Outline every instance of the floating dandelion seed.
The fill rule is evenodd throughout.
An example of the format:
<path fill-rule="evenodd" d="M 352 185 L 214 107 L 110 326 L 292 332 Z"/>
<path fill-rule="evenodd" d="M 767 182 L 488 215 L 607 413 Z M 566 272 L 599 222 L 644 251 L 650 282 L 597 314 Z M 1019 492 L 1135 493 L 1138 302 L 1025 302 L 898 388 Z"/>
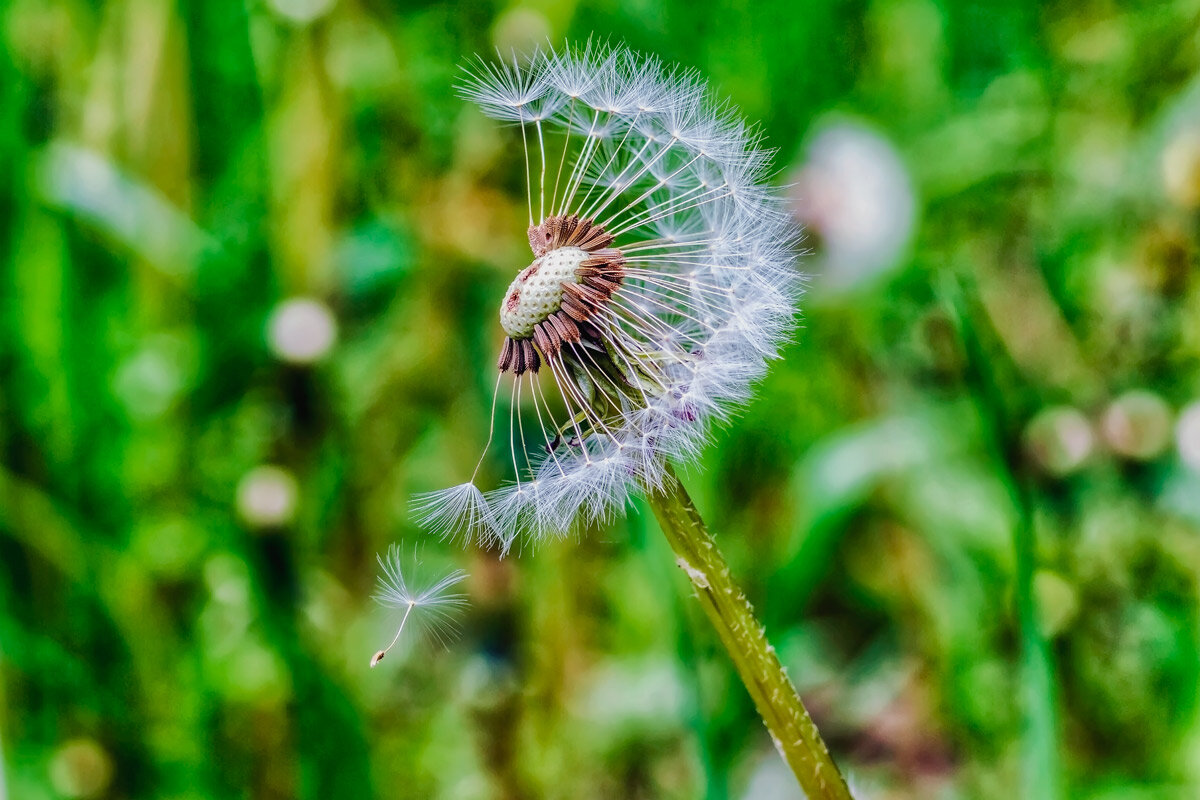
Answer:
<path fill-rule="evenodd" d="M 779 198 L 764 184 L 770 153 L 759 146 L 760 136 L 728 105 L 713 101 L 699 76 L 623 48 L 588 44 L 581 48 L 535 53 L 527 63 L 475 62 L 459 90 L 494 119 L 519 125 L 523 144 L 532 263 L 520 270 L 501 300 L 499 315 L 505 337 L 499 353 L 495 396 L 508 395 L 507 446 L 514 482 L 485 493 L 476 485 L 480 466 L 466 483 L 419 497 L 414 507 L 419 520 L 440 535 L 464 535 L 508 549 L 519 532 L 538 538 L 570 530 L 577 523 L 602 521 L 622 510 L 631 488 L 662 485 L 667 462 L 692 460 L 706 443 L 709 429 L 745 399 L 793 325 L 800 280 L 793 267 L 798 233 Z M 495 398 L 485 456 L 497 435 Z"/>
<path fill-rule="evenodd" d="M 399 545 L 391 545 L 385 557 L 377 557 L 381 570 L 375 599 L 382 605 L 402 611 L 402 616 L 392 641 L 372 657 L 369 665 L 374 668 L 398 642 L 406 629 L 410 631 L 418 630 L 431 636 L 444 645 L 457 631 L 456 615 L 466 606 L 466 596 L 454 588 L 468 576 L 462 569 L 446 573 L 436 572 L 423 562 L 417 548 L 406 554 Z"/>

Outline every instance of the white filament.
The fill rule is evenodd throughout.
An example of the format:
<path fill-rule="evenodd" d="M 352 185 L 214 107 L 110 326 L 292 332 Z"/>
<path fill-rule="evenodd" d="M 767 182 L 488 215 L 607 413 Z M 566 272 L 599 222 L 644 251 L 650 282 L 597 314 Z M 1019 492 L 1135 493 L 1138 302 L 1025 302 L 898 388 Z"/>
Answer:
<path fill-rule="evenodd" d="M 588 321 L 607 343 L 567 344 L 558 354 L 543 354 L 542 376 L 519 376 L 510 395 L 509 439 L 514 482 L 484 494 L 471 483 L 423 496 L 417 503 L 421 519 L 439 533 L 460 532 L 508 547 L 521 531 L 536 538 L 605 520 L 622 508 L 632 488 L 661 481 L 666 460 L 693 460 L 703 448 L 713 424 L 727 420 L 733 407 L 744 402 L 791 330 L 802 280 L 794 268 L 798 233 L 775 192 L 766 185 L 770 153 L 760 147 L 760 135 L 726 103 L 712 100 L 707 85 L 695 73 L 664 67 L 657 59 L 590 42 L 579 48 L 535 52 L 529 60 L 471 64 L 460 91 L 491 118 L 520 125 L 530 225 L 541 223 L 547 213 L 598 219 L 625 257 L 623 284 Z M 538 317 L 547 297 L 559 303 L 561 291 L 528 282 L 510 286 L 527 292 L 529 312 Z M 526 440 L 519 383 L 527 378 L 535 428 Z M 533 326 L 515 316 L 504 328 L 513 337 L 527 336 Z M 540 387 L 552 378 L 558 396 L 548 398 Z M 617 381 L 605 372 L 604 360 L 623 374 Z"/>

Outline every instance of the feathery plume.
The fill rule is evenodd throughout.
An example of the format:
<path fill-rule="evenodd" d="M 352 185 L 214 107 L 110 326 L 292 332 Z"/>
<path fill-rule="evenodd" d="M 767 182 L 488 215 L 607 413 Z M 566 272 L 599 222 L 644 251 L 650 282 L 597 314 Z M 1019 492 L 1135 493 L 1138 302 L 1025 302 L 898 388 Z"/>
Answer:
<path fill-rule="evenodd" d="M 444 573 L 434 571 L 423 561 L 416 547 L 407 553 L 398 545 L 392 544 L 385 557 L 376 557 L 382 569 L 375 598 L 381 605 L 403 612 L 396 633 L 388 645 L 375 653 L 370 662 L 370 667 L 375 667 L 398 642 L 405 630 L 423 632 L 444 645 L 457 631 L 457 615 L 466 605 L 466 596 L 455 588 L 468 576 L 462 569 Z"/>
<path fill-rule="evenodd" d="M 760 147 L 760 135 L 726 103 L 716 102 L 700 76 L 619 47 L 589 42 L 583 46 L 535 52 L 527 61 L 473 62 L 459 91 L 494 119 L 521 127 L 532 262 L 520 270 L 500 301 L 499 320 L 505 336 L 499 349 L 495 396 L 507 395 L 510 484 L 485 492 L 476 486 L 480 466 L 466 483 L 419 498 L 418 519 L 436 532 L 492 543 L 506 551 L 520 532 L 537 539 L 620 514 L 632 489 L 660 484 L 667 462 L 693 460 L 707 442 L 712 425 L 726 420 L 737 403 L 744 403 L 792 327 L 801 281 L 793 266 L 798 233 L 779 197 L 765 185 L 770 153 Z M 485 454 L 496 439 L 496 400 Z"/>

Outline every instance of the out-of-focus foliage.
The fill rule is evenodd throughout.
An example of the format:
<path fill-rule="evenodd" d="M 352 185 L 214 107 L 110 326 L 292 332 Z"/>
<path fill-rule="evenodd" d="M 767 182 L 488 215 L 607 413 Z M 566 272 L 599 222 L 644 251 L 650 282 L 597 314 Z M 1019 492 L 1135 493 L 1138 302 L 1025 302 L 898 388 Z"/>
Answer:
<path fill-rule="evenodd" d="M 1193 0 L 1136 3 L 934 2 L 930 0 L 401 5 L 369 0 L 7 0 L 0 12 L 0 789 L 10 798 L 796 798 L 769 742 L 644 508 L 608 529 L 503 560 L 430 541 L 428 553 L 471 572 L 465 635 L 446 651 L 411 642 L 373 671 L 367 662 L 396 627 L 370 600 L 377 551 L 421 537 L 406 513 L 411 493 L 462 481 L 486 436 L 500 293 L 528 259 L 519 140 L 454 97 L 451 86 L 468 55 L 597 33 L 700 70 L 764 130 L 809 236 L 812 281 L 798 341 L 688 481 L 841 762 L 868 798 L 1193 797 L 1200 793 L 1200 279 L 1196 266 L 1200 168 L 1200 6 Z"/>

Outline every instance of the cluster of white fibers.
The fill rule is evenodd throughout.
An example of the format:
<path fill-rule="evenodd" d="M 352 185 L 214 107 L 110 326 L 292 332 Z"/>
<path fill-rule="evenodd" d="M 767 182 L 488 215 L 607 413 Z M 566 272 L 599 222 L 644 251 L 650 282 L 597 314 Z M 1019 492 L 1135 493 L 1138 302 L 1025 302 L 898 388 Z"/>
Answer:
<path fill-rule="evenodd" d="M 376 556 L 381 568 L 375 600 L 383 606 L 401 613 L 395 634 L 388 645 L 375 653 L 370 662 L 371 667 L 376 667 L 400 640 L 406 629 L 414 636 L 425 634 L 444 645 L 458 632 L 457 616 L 467 604 L 466 595 L 459 590 L 459 586 L 468 576 L 463 570 L 441 571 L 425 562 L 416 546 L 407 551 L 397 543 L 389 547 L 386 557 Z"/>
<path fill-rule="evenodd" d="M 705 445 L 712 425 L 745 400 L 793 326 L 801 276 L 794 269 L 798 233 L 777 194 L 766 182 L 770 153 L 760 147 L 760 136 L 726 103 L 715 101 L 699 76 L 627 49 L 589 43 L 584 47 L 538 52 L 526 60 L 473 63 L 459 91 L 492 118 L 521 127 L 533 262 L 520 271 L 501 304 L 501 322 L 506 334 L 495 392 L 511 398 L 507 440 L 515 479 L 509 484 L 484 493 L 475 483 L 479 470 L 464 484 L 421 496 L 414 506 L 421 522 L 442 535 L 462 534 L 508 548 L 521 532 L 540 539 L 621 513 L 631 490 L 660 484 L 666 463 L 693 460 Z M 491 443 L 498 438 L 494 401 Z"/>

